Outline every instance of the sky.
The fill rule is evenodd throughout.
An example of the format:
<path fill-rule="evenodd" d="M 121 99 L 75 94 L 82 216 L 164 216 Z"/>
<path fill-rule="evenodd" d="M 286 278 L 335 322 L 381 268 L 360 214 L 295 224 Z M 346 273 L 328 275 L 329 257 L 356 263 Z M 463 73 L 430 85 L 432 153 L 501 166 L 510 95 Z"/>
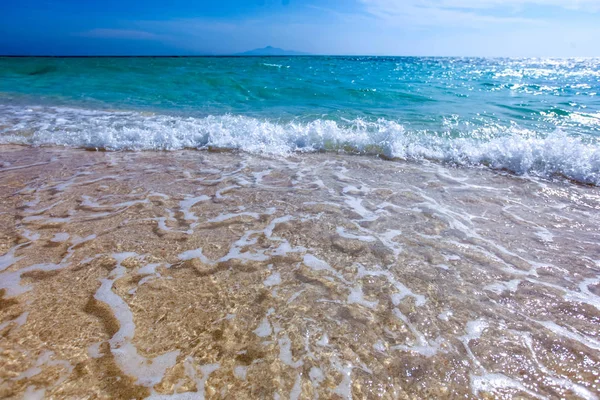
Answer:
<path fill-rule="evenodd" d="M 195 0 L 3 0 L 0 9 L 0 54 L 7 55 L 225 55 L 270 46 L 315 54 L 348 55 L 462 56 L 557 57 L 600 56 L 600 0 L 215 0 L 211 1 Z"/>

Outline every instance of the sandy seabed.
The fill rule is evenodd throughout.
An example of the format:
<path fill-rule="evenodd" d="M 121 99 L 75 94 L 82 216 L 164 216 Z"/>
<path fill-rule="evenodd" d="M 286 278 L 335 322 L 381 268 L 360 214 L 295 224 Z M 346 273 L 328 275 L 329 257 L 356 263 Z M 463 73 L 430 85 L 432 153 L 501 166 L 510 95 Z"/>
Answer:
<path fill-rule="evenodd" d="M 412 399 L 435 398 L 598 398 L 600 394 L 600 188 L 512 176 L 481 169 L 453 168 L 429 163 L 391 162 L 365 157 L 319 154 L 274 158 L 238 153 L 214 153 L 201 151 L 117 153 L 49 148 L 0 146 L 0 398 L 232 398 L 356 398 Z"/>

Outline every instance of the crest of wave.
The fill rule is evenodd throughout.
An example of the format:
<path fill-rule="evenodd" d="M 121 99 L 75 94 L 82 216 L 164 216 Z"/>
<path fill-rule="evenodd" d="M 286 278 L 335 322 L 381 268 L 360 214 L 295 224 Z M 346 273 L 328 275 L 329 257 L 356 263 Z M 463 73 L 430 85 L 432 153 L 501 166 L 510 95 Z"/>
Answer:
<path fill-rule="evenodd" d="M 393 121 L 383 120 L 372 122 L 357 120 L 341 122 L 320 119 L 309 122 L 280 122 L 233 115 L 209 116 L 202 118 L 187 118 L 129 112 L 106 112 L 85 110 L 49 108 L 25 111 L 15 108 L 2 110 L 4 117 L 0 117 L 0 142 L 36 145 L 56 145 L 113 150 L 175 150 L 189 148 L 199 149 L 214 148 L 243 150 L 247 152 L 285 156 L 295 152 L 336 151 L 379 155 L 387 158 L 428 159 L 461 165 L 484 166 L 511 171 L 518 174 L 533 174 L 543 176 L 561 175 L 583 183 L 600 184 L 600 145 L 595 141 L 570 136 L 560 131 L 544 136 L 512 126 L 508 128 L 488 127 L 461 133 L 458 137 L 406 130 L 403 125 Z"/>

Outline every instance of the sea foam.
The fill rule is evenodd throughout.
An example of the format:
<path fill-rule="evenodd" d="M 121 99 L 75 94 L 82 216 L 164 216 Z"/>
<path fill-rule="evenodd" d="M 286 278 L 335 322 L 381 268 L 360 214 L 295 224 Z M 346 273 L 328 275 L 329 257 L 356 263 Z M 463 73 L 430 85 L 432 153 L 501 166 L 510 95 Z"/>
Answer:
<path fill-rule="evenodd" d="M 493 126 L 453 136 L 410 130 L 399 122 L 382 119 L 375 121 L 354 120 L 350 121 L 337 121 L 318 119 L 308 122 L 282 122 L 239 115 L 211 115 L 203 117 L 184 117 L 136 112 L 106 111 L 53 107 L 28 107 L 0 106 L 0 144 L 52 145 L 116 151 L 121 150 L 235 149 L 253 153 L 284 156 L 300 152 L 332 151 L 376 155 L 388 158 L 411 159 L 416 160 L 425 159 L 467 166 L 485 166 L 518 174 L 530 174 L 545 177 L 562 176 L 575 181 L 596 185 L 600 184 L 600 143 L 596 138 L 572 136 L 560 130 L 543 135 L 513 126 L 501 128 Z"/>

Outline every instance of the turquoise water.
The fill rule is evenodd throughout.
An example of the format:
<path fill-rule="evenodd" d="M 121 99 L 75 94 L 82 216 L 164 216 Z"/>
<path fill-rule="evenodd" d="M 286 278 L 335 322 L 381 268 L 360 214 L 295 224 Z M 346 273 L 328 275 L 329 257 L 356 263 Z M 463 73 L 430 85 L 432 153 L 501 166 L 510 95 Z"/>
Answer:
<path fill-rule="evenodd" d="M 48 144 L 109 149 L 152 150 L 217 147 L 241 149 L 252 152 L 282 154 L 293 152 L 329 150 L 374 154 L 392 158 L 426 159 L 466 166 L 486 166 L 522 174 L 562 176 L 585 183 L 600 184 L 600 59 L 540 60 L 536 59 L 418 58 L 375 57 L 259 57 L 209 58 L 0 58 L 0 143 Z"/>

